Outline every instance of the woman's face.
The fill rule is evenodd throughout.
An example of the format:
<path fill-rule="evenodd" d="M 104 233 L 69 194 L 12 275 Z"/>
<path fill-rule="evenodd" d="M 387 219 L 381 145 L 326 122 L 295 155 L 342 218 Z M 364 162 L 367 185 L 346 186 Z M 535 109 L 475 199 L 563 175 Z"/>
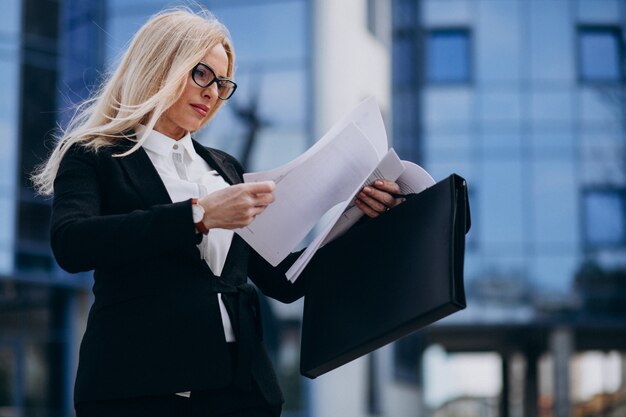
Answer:
<path fill-rule="evenodd" d="M 218 102 L 218 87 L 217 83 L 213 83 L 209 86 L 205 88 L 200 87 L 192 80 L 190 67 L 189 74 L 185 88 L 181 96 L 159 119 L 156 123 L 154 129 L 176 140 L 181 139 L 188 131 L 192 132 L 198 130 L 206 120 L 210 112 Z M 209 51 L 207 55 L 203 58 L 202 62 L 212 68 L 218 78 L 227 76 L 228 66 L 229 62 L 228 57 L 223 46 L 219 44 Z"/>

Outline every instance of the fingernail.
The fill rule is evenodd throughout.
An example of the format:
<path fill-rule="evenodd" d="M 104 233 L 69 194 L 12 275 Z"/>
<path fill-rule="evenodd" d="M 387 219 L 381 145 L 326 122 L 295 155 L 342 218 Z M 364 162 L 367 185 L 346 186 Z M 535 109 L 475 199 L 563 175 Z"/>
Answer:
<path fill-rule="evenodd" d="M 363 191 L 367 193 L 370 193 L 372 191 L 370 187 L 367 186 L 363 188 Z"/>
<path fill-rule="evenodd" d="M 361 192 L 359 193 L 359 197 L 364 198 L 366 197 L 365 193 Z"/>
<path fill-rule="evenodd" d="M 375 180 L 375 185 L 379 187 L 382 186 L 383 186 L 383 182 L 379 180 L 377 180 L 376 182 Z"/>

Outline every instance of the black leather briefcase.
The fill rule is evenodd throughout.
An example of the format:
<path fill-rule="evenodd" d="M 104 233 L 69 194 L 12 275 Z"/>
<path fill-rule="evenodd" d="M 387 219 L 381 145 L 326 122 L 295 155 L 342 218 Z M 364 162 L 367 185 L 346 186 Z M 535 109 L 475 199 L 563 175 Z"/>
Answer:
<path fill-rule="evenodd" d="M 409 196 L 404 203 L 378 216 L 354 227 L 347 233 L 320 249 L 299 279 L 306 278 L 307 282 L 302 331 L 300 371 L 304 376 L 314 378 L 466 307 L 463 279 L 465 236 L 471 224 L 466 180 L 454 174 L 418 194 Z"/>

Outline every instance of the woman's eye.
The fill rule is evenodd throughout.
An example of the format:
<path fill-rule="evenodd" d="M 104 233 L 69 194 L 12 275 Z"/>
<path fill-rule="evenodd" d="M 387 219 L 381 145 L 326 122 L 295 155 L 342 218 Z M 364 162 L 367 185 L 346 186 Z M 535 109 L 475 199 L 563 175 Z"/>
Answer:
<path fill-rule="evenodd" d="M 200 69 L 196 69 L 195 72 L 198 77 L 205 78 L 207 76 L 206 72 Z"/>

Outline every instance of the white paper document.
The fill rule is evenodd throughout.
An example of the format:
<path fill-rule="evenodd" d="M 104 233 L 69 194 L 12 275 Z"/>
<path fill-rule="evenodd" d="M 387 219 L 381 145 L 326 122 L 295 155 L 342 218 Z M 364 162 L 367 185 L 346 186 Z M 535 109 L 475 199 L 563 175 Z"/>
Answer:
<path fill-rule="evenodd" d="M 277 184 L 274 193 L 275 200 L 247 227 L 235 230 L 249 245 L 275 267 L 299 246 L 324 215 L 332 209 L 333 214 L 325 227 L 318 228 L 317 234 L 300 257 L 288 271 L 287 276 L 291 281 L 295 281 L 318 249 L 350 228 L 364 214 L 354 204 L 354 198 L 363 186 L 383 178 L 397 181 L 403 194 L 420 192 L 435 182 L 419 165 L 400 160 L 393 149 L 388 150 L 387 138 L 380 110 L 372 97 L 364 101 L 340 120 L 318 141 L 308 150 L 295 159 L 275 169 L 243 175 L 245 182 L 272 180 Z"/>

